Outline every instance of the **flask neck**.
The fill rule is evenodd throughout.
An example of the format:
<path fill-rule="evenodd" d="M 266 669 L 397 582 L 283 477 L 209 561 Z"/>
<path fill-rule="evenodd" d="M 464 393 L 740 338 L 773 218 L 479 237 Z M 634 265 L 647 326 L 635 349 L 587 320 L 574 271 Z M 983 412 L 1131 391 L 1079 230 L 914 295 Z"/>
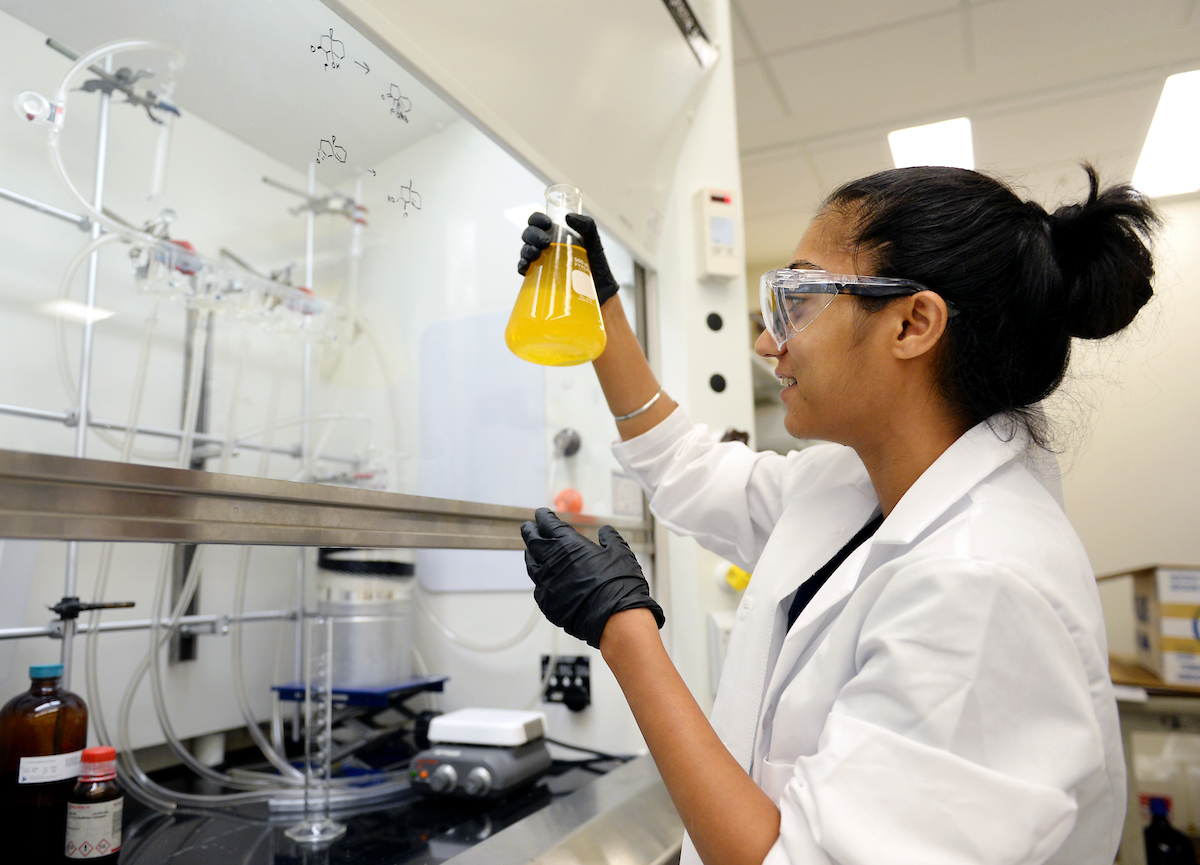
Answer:
<path fill-rule="evenodd" d="M 564 184 L 549 186 L 546 191 L 546 214 L 556 226 L 566 226 L 565 216 L 570 213 L 582 213 L 582 194 L 578 188 Z"/>

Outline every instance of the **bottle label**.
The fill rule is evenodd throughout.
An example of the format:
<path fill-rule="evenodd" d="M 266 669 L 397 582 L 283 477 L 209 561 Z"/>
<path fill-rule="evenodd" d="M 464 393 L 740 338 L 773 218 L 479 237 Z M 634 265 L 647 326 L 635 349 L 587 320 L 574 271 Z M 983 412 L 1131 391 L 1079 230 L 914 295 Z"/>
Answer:
<path fill-rule="evenodd" d="M 123 811 L 123 796 L 116 799 L 95 803 L 68 803 L 66 838 L 64 852 L 67 859 L 74 860 L 96 859 L 111 855 L 120 849 Z"/>
<path fill-rule="evenodd" d="M 76 778 L 80 769 L 82 749 L 74 752 L 53 755 L 33 757 L 22 757 L 19 763 L 17 784 L 36 784 L 56 782 Z"/>

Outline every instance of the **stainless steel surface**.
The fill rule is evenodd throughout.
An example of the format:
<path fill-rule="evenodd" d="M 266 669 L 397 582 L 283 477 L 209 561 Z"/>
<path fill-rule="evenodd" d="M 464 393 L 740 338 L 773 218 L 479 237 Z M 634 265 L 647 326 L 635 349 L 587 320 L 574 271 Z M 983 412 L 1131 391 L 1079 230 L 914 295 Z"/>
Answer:
<path fill-rule="evenodd" d="M 647 755 L 629 763 L 475 845 L 449 861 L 454 865 L 588 865 L 595 863 L 621 863 L 625 865 L 664 865 L 678 860 L 684 829 L 651 758 Z"/>
<path fill-rule="evenodd" d="M 239 476 L 0 450 L 0 537 L 92 541 L 231 543 L 275 545 L 508 549 L 524 549 L 518 525 L 532 516 L 530 509 Z M 653 552 L 650 522 L 621 517 L 599 518 L 575 515 L 570 522 L 593 539 L 600 525 L 607 523 L 619 529 L 634 551 Z"/>

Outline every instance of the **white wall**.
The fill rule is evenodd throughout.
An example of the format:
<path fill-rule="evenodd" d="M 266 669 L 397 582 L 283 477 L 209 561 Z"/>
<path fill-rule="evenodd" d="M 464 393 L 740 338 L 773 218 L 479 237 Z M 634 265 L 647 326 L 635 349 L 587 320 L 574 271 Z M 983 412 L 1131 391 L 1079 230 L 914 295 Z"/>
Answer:
<path fill-rule="evenodd" d="M 1075 414 L 1088 422 L 1082 447 L 1063 461 L 1068 470 L 1063 481 L 1068 511 L 1099 574 L 1155 563 L 1200 563 L 1200 533 L 1196 529 L 1200 505 L 1200 451 L 1197 446 L 1200 417 L 1200 244 L 1200 197 L 1162 201 L 1160 206 L 1167 223 L 1157 250 L 1156 296 L 1138 318 L 1130 334 L 1080 353 L 1069 388 L 1078 392 L 1081 406 Z"/>
<path fill-rule="evenodd" d="M 1156 251 L 1156 295 L 1129 331 L 1096 346 L 1079 345 L 1058 421 L 1066 439 L 1082 443 L 1078 450 L 1063 455 L 1066 507 L 1098 574 L 1129 570 L 1148 564 L 1200 564 L 1200 534 L 1197 530 L 1200 495 L 1200 311 L 1200 197 L 1191 196 L 1159 202 L 1166 224 Z M 1133 654 L 1132 588 L 1128 579 L 1101 582 L 1111 651 Z"/>

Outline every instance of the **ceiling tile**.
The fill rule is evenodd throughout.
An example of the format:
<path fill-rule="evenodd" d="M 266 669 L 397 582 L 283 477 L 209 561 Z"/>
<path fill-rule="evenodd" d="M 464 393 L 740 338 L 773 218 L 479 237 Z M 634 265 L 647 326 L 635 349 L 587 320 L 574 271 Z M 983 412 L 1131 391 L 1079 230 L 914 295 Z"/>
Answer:
<path fill-rule="evenodd" d="M 1161 84 L 1133 87 L 1071 100 L 1055 100 L 1029 109 L 988 113 L 973 118 L 973 131 L 977 166 L 984 169 L 1007 171 L 1023 171 L 1058 162 L 1077 165 L 1082 160 L 1098 161 L 1104 154 L 1139 152 L 1152 118 L 1161 90 Z"/>
<path fill-rule="evenodd" d="M 1126 0 L 1089 0 L 1086 4 L 1040 0 L 1006 0 L 971 9 L 975 59 L 979 72 L 997 71 L 1034 66 L 1044 75 L 1058 69 L 1068 70 L 1078 55 L 1099 53 L 1119 64 L 1118 49 L 1180 31 L 1190 0 L 1155 0 L 1151 2 L 1130 2 Z"/>
<path fill-rule="evenodd" d="M 733 2 L 732 19 L 732 44 L 733 56 L 735 64 L 742 64 L 752 61 L 757 58 L 757 54 L 752 43 L 747 36 L 746 30 L 742 25 L 741 17 L 737 12 L 737 3 Z"/>
<path fill-rule="evenodd" d="M 821 199 L 844 182 L 894 167 L 886 138 L 881 136 L 835 147 L 814 149 L 812 157 L 822 184 L 820 195 Z"/>
<path fill-rule="evenodd" d="M 771 54 L 803 46 L 812 46 L 824 41 L 886 27 L 899 22 L 955 9 L 959 0 L 844 0 L 836 3 L 828 2 L 785 0 L 749 0 L 740 4 L 750 30 L 763 52 Z"/>
<path fill-rule="evenodd" d="M 744 151 L 753 146 L 762 134 L 762 130 L 776 126 L 787 117 L 774 89 L 767 80 L 761 63 L 738 66 L 735 76 L 735 95 L 740 149 Z"/>
<path fill-rule="evenodd" d="M 772 126 L 746 130 L 741 139 L 743 153 L 795 141 L 886 124 L 891 120 L 906 126 L 917 116 L 922 123 L 958 115 L 969 91 L 962 43 L 964 30 L 958 16 L 948 16 L 865 35 L 846 42 L 811 48 L 771 58 L 769 64 L 792 106 L 791 116 Z"/>
<path fill-rule="evenodd" d="M 1057 164 L 1044 166 L 1034 169 L 998 172 L 999 176 L 1013 187 L 1019 196 L 1038 202 L 1051 211 L 1063 204 L 1078 202 L 1086 196 L 1088 187 L 1085 174 L 1080 169 L 1078 162 L 1064 161 Z M 1137 151 L 1102 155 L 1097 162 L 1102 188 L 1120 182 L 1127 182 L 1137 158 Z"/>
<path fill-rule="evenodd" d="M 782 213 L 796 213 L 806 218 L 811 217 L 813 209 L 824 193 L 820 178 L 814 173 L 812 164 L 802 152 L 796 152 L 785 157 L 743 162 L 741 175 L 744 210 L 747 218 L 774 215 Z"/>

